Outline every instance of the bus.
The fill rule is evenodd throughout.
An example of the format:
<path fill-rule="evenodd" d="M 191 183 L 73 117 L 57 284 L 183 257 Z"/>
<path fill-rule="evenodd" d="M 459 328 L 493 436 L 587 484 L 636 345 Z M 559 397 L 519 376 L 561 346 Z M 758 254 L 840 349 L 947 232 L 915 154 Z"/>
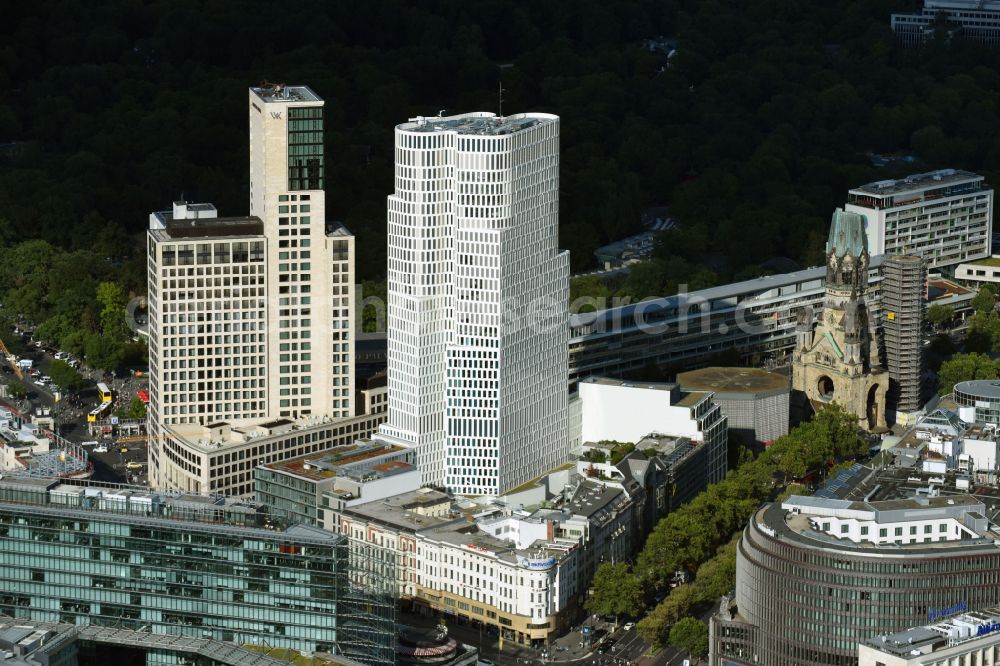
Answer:
<path fill-rule="evenodd" d="M 108 386 L 102 382 L 101 382 L 96 385 L 98 395 L 100 399 L 103 403 L 110 403 L 112 400 L 112 393 Z"/>
<path fill-rule="evenodd" d="M 94 423 L 105 418 L 110 415 L 112 404 L 109 402 L 102 402 L 88 414 L 87 419 L 88 423 Z"/>

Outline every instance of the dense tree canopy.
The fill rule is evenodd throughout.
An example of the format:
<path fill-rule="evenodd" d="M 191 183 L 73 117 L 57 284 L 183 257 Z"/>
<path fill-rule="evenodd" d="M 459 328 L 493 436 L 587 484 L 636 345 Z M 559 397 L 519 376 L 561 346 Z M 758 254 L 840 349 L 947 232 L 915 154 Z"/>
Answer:
<path fill-rule="evenodd" d="M 688 652 L 691 656 L 700 657 L 707 656 L 709 645 L 709 635 L 708 628 L 702 621 L 692 617 L 685 617 L 676 623 L 671 629 L 669 635 L 670 644 L 680 649 Z"/>
<path fill-rule="evenodd" d="M 761 503 L 773 499 L 782 488 L 781 479 L 800 475 L 813 470 L 822 472 L 839 461 L 853 459 L 867 452 L 868 443 L 859 431 L 855 417 L 833 403 L 777 441 L 755 459 L 745 461 L 722 481 L 709 486 L 705 491 L 658 522 L 647 538 L 628 577 L 635 578 L 650 597 L 653 590 L 666 588 L 679 570 L 694 573 L 694 582 L 677 586 L 638 625 L 639 632 L 650 642 L 662 644 L 667 637 L 666 630 L 697 607 L 714 602 L 733 587 L 735 580 L 735 556 L 738 534 Z M 623 584 L 619 577 L 596 576 L 593 584 L 595 597 L 606 598 L 615 594 Z"/>
<path fill-rule="evenodd" d="M 939 383 L 939 395 L 946 395 L 951 393 L 956 383 L 963 381 L 978 379 L 1000 379 L 1000 363 L 983 354 L 977 353 L 956 354 L 948 361 L 943 362 L 938 373 Z"/>
<path fill-rule="evenodd" d="M 358 234 L 359 272 L 363 280 L 384 277 L 385 196 L 392 190 L 392 125 L 414 115 L 499 108 L 498 82 L 503 81 L 503 110 L 553 111 L 562 117 L 561 240 L 577 270 L 593 266 L 596 246 L 638 230 L 643 208 L 667 204 L 682 226 L 662 235 L 653 264 L 617 287 L 634 297 L 767 272 L 766 260 L 785 256 L 802 265 L 818 263 L 830 214 L 851 186 L 920 169 L 949 166 L 983 171 L 992 182 L 1000 168 L 1000 139 L 981 132 L 1000 123 L 1000 52 L 961 42 L 916 53 L 894 47 L 888 18 L 897 1 L 839 0 L 828 3 L 683 3 L 676 0 L 623 0 L 544 3 L 375 0 L 365 3 L 166 0 L 147 1 L 11 3 L 0 29 L 0 144 L 0 246 L 32 238 L 117 261 L 143 251 L 129 237 L 142 230 L 147 214 L 180 197 L 215 202 L 224 215 L 248 210 L 246 86 L 267 80 L 307 83 L 325 98 L 328 212 Z M 30 310 L 48 286 L 31 278 L 18 286 L 18 303 Z M 913 155 L 914 161 L 877 170 L 868 158 L 870 152 Z M 674 40 L 649 49 L 643 41 L 662 35 Z"/>
<path fill-rule="evenodd" d="M 586 600 L 586 607 L 589 611 L 604 616 L 617 616 L 622 615 L 637 616 L 643 609 L 643 592 L 642 585 L 636 577 L 629 575 L 629 566 L 624 563 L 613 564 L 605 561 L 596 569 L 594 580 L 595 592 Z"/>

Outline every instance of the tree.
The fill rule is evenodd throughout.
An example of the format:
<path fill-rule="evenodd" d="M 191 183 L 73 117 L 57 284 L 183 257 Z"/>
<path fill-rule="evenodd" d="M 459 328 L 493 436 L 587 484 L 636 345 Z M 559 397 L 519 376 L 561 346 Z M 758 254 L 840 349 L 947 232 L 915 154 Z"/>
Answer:
<path fill-rule="evenodd" d="M 144 402 L 137 397 L 133 397 L 129 405 L 118 410 L 116 413 L 120 418 L 131 419 L 141 419 L 146 417 L 146 406 Z"/>
<path fill-rule="evenodd" d="M 100 334 L 92 334 L 87 337 L 85 348 L 85 356 L 88 364 L 93 367 L 107 371 L 113 370 L 119 367 L 124 357 L 124 347 L 121 342 Z"/>
<path fill-rule="evenodd" d="M 54 360 L 49 367 L 49 375 L 52 379 L 54 383 L 65 390 L 71 391 L 75 391 L 83 387 L 84 380 L 80 373 L 67 363 L 61 360 Z"/>
<path fill-rule="evenodd" d="M 977 379 L 997 379 L 1000 375 L 1000 365 L 985 355 L 976 353 L 969 354 L 957 354 L 951 359 L 943 363 L 938 373 L 939 385 L 939 395 L 946 395 L 952 392 L 955 384 L 962 381 Z"/>
<path fill-rule="evenodd" d="M 603 309 L 609 307 L 610 289 L 600 277 L 593 275 L 571 278 L 569 296 L 571 313 L 583 313 L 592 312 L 599 308 Z"/>
<path fill-rule="evenodd" d="M 629 566 L 624 563 L 613 564 L 605 562 L 598 567 L 593 580 L 593 593 L 587 600 L 585 605 L 588 610 L 601 616 L 618 615 L 637 616 L 643 610 L 643 596 L 642 587 L 639 581 L 629 570 Z"/>
<path fill-rule="evenodd" d="M 939 328 L 953 319 L 955 315 L 954 309 L 949 306 L 938 304 L 932 304 L 927 311 L 927 319 L 935 328 Z"/>
<path fill-rule="evenodd" d="M 994 288 L 989 285 L 982 285 L 979 289 L 976 295 L 972 300 L 970 304 L 977 315 L 984 316 L 993 312 L 996 304 L 996 294 Z"/>
<path fill-rule="evenodd" d="M 117 342 L 123 342 L 131 338 L 126 320 L 125 297 L 122 286 L 114 282 L 101 282 L 96 288 L 96 297 L 102 308 L 100 315 L 101 328 L 104 335 Z"/>
<path fill-rule="evenodd" d="M 12 381 L 7 383 L 7 393 L 9 397 L 16 399 L 23 399 L 27 395 L 26 391 L 22 385 Z"/>
<path fill-rule="evenodd" d="M 678 621 L 671 629 L 669 635 L 670 644 L 697 657 L 705 657 L 708 652 L 708 627 L 698 619 L 690 617 L 685 617 Z"/>
<path fill-rule="evenodd" d="M 638 623 L 637 628 L 638 632 L 643 639 L 655 645 L 662 645 L 668 627 L 672 625 L 690 613 L 693 607 L 699 602 L 698 593 L 694 586 L 689 584 L 676 586 L 657 606 Z"/>

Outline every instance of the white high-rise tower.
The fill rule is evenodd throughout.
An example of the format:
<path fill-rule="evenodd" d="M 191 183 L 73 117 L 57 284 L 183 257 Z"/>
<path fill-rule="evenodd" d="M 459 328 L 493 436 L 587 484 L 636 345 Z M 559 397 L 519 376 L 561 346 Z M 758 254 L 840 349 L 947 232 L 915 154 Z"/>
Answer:
<path fill-rule="evenodd" d="M 388 306 L 389 422 L 380 429 L 383 438 L 415 447 L 424 482 L 464 495 L 500 494 L 567 460 L 567 343 L 568 253 L 558 250 L 559 118 L 549 114 L 521 114 L 502 118 L 486 112 L 448 117 L 417 118 L 395 128 L 395 193 L 388 197 Z"/>

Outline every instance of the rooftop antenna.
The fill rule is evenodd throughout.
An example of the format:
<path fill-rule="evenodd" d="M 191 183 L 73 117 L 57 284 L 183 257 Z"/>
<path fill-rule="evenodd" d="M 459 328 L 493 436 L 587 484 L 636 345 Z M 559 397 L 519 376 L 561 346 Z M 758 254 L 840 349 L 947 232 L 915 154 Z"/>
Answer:
<path fill-rule="evenodd" d="M 499 89 L 498 93 L 499 107 L 499 115 L 502 120 L 503 117 L 502 108 L 503 98 L 503 94 L 504 90 L 502 86 L 502 79 L 498 83 Z"/>

